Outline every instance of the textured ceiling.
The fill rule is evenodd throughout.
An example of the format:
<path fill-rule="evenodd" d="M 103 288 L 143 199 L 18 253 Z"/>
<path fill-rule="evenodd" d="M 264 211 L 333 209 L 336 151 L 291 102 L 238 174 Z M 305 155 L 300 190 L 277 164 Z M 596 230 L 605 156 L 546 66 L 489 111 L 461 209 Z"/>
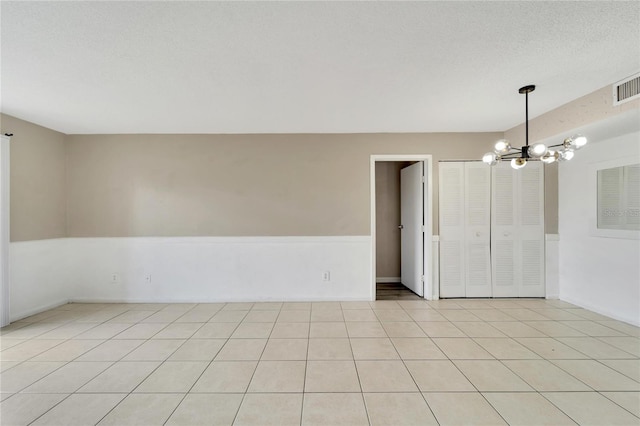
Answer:
<path fill-rule="evenodd" d="M 523 122 L 524 99 L 516 89 L 532 82 L 539 87 L 529 98 L 532 118 L 640 70 L 640 2 L 121 2 L 1 2 L 1 111 L 66 133 L 269 133 L 436 132 L 503 131 Z"/>

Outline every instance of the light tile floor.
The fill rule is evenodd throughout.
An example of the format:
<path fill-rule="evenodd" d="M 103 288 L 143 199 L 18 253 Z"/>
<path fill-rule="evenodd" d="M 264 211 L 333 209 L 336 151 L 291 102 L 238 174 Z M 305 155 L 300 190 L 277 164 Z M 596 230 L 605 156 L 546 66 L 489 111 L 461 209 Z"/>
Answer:
<path fill-rule="evenodd" d="M 269 425 L 372 425 L 549 424 L 640 425 L 640 329 L 557 300 L 526 299 L 510 300 L 410 300 L 363 302 L 184 304 L 70 304 L 29 317 L 1 329 L 0 420 L 1 425 L 194 425 L 204 424 Z"/>

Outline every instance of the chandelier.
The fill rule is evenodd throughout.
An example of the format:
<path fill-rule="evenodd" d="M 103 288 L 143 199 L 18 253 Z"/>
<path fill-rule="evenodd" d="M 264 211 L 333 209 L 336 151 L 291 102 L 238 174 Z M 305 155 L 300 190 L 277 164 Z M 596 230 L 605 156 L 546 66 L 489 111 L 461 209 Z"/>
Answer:
<path fill-rule="evenodd" d="M 528 100 L 528 94 L 535 90 L 535 85 L 528 85 L 519 89 L 519 94 L 525 94 L 525 145 L 519 148 L 512 147 L 510 143 L 505 139 L 500 140 L 495 143 L 493 152 L 489 152 L 483 155 L 482 161 L 489 165 L 494 165 L 503 160 L 510 160 L 511 166 L 515 169 L 520 169 L 526 166 L 528 161 L 541 161 L 546 164 L 550 164 L 559 161 L 567 161 L 573 158 L 576 150 L 578 150 L 587 144 L 587 139 L 585 136 L 578 134 L 566 139 L 560 144 L 547 146 L 542 143 L 537 143 L 529 146 Z"/>

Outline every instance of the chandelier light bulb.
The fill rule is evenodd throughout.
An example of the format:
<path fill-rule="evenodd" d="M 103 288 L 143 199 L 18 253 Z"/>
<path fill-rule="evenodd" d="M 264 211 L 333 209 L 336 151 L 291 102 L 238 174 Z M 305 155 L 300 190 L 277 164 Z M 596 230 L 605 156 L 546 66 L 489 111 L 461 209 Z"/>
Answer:
<path fill-rule="evenodd" d="M 563 147 L 568 150 L 577 150 L 581 148 L 586 145 L 588 141 L 586 137 L 582 135 L 578 134 L 566 139 L 565 139 L 563 143 Z"/>
<path fill-rule="evenodd" d="M 515 158 L 511 160 L 511 167 L 517 170 L 518 169 L 520 169 L 526 166 L 527 162 L 527 160 L 523 158 Z"/>
<path fill-rule="evenodd" d="M 558 160 L 560 156 L 560 154 L 559 153 L 555 151 L 549 150 L 547 153 L 540 158 L 541 161 L 546 164 L 550 164 Z"/>
<path fill-rule="evenodd" d="M 565 150 L 561 152 L 559 160 L 562 161 L 568 161 L 572 159 L 574 157 L 575 153 L 573 150 Z"/>
<path fill-rule="evenodd" d="M 539 158 L 543 156 L 543 155 L 547 153 L 547 147 L 542 143 L 538 143 L 533 145 L 528 148 L 528 152 L 529 156 L 535 158 Z"/>
<path fill-rule="evenodd" d="M 505 139 L 504 139 L 497 141 L 494 147 L 494 149 L 495 153 L 500 154 L 505 154 L 509 152 L 511 148 L 510 142 Z"/>
<path fill-rule="evenodd" d="M 586 145 L 588 141 L 586 137 L 582 135 L 578 134 L 579 135 L 575 135 L 572 137 L 573 143 L 576 149 L 579 149 Z"/>
<path fill-rule="evenodd" d="M 498 162 L 500 157 L 496 154 L 493 152 L 489 152 L 485 154 L 484 154 L 482 158 L 482 161 L 486 164 L 494 166 Z"/>

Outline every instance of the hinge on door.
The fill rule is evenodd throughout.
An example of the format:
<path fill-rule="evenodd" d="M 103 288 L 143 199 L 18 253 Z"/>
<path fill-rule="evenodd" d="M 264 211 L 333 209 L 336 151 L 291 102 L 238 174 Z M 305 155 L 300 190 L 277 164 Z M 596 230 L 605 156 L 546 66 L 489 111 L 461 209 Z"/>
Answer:
<path fill-rule="evenodd" d="M 424 174 L 421 178 L 422 183 L 425 183 L 425 177 Z"/>
<path fill-rule="evenodd" d="M 424 225 L 421 226 L 421 231 L 424 233 L 426 230 Z"/>
<path fill-rule="evenodd" d="M 421 282 L 424 282 L 425 280 L 425 278 L 423 274 L 421 277 Z"/>

